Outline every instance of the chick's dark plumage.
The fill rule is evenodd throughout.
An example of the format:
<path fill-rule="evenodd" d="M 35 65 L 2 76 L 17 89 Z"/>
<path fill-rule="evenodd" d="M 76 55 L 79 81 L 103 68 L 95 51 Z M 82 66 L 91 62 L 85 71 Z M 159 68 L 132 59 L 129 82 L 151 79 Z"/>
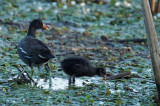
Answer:
<path fill-rule="evenodd" d="M 105 76 L 106 74 L 106 72 L 104 68 L 97 68 L 92 65 L 89 60 L 83 57 L 79 56 L 68 56 L 68 57 L 64 59 L 61 63 L 61 66 L 64 72 L 70 76 L 70 77 L 73 77 L 73 84 L 75 81 L 75 77 L 89 76 L 90 77 L 96 75 L 101 76 Z M 69 84 L 71 84 L 71 78 L 69 80 Z"/>

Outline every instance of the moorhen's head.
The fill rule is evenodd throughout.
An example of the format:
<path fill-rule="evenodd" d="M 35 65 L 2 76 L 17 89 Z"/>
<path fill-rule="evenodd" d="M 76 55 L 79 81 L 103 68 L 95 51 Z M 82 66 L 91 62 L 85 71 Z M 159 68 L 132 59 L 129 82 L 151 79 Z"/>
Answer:
<path fill-rule="evenodd" d="M 96 72 L 98 76 L 100 76 L 104 78 L 106 77 L 106 70 L 103 68 L 96 68 Z"/>
<path fill-rule="evenodd" d="M 30 25 L 31 26 L 37 29 L 38 29 L 42 28 L 46 30 L 47 29 L 49 29 L 43 24 L 42 20 L 38 19 L 36 19 L 32 21 Z"/>

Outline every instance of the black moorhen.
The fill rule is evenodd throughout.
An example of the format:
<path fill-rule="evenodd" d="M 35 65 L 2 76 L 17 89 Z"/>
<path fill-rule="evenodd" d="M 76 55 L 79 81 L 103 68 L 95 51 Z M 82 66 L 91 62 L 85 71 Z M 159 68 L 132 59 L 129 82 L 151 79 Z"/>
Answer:
<path fill-rule="evenodd" d="M 85 58 L 80 56 L 76 56 L 72 55 L 73 56 L 69 56 L 62 61 L 61 62 L 61 66 L 64 72 L 70 76 L 69 79 L 69 86 L 72 82 L 74 85 L 75 81 L 75 77 L 89 76 L 90 77 L 95 75 L 102 76 L 105 78 L 106 76 L 106 70 L 103 68 L 97 68 L 92 65 L 89 60 Z M 73 80 L 72 78 L 73 76 Z"/>
<path fill-rule="evenodd" d="M 34 72 L 33 67 L 33 66 L 37 66 L 38 68 L 38 70 L 40 70 L 39 67 L 41 65 L 48 62 L 51 59 L 56 57 L 51 53 L 51 52 L 47 46 L 46 44 L 45 44 L 41 41 L 35 38 L 35 36 L 36 30 L 42 28 L 46 30 L 47 29 L 48 29 L 42 22 L 40 19 L 37 19 L 33 20 L 30 24 L 28 31 L 27 36 L 22 39 L 18 45 L 17 51 L 20 59 L 31 68 L 32 72 L 31 73 L 31 78 Z M 48 69 L 49 68 L 47 64 L 45 64 L 46 72 L 48 72 L 47 68 Z"/>

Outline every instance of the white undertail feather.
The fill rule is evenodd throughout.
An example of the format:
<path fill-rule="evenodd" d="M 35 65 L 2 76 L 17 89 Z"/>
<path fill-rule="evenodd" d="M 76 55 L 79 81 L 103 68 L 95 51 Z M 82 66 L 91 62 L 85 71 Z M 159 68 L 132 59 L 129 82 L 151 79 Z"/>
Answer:
<path fill-rule="evenodd" d="M 32 58 L 33 57 L 27 56 L 24 57 L 28 58 Z"/>
<path fill-rule="evenodd" d="M 39 54 L 37 55 L 41 58 L 47 58 Z"/>
<path fill-rule="evenodd" d="M 19 49 L 22 50 L 20 51 L 26 54 L 29 54 L 27 52 L 23 50 L 24 49 L 20 47 Z"/>

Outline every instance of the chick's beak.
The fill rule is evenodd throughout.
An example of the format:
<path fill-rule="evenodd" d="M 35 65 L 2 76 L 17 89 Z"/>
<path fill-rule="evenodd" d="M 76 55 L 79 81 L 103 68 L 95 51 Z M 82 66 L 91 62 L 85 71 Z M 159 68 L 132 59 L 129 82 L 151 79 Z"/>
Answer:
<path fill-rule="evenodd" d="M 42 28 L 45 30 L 48 30 L 48 28 L 43 24 Z"/>

